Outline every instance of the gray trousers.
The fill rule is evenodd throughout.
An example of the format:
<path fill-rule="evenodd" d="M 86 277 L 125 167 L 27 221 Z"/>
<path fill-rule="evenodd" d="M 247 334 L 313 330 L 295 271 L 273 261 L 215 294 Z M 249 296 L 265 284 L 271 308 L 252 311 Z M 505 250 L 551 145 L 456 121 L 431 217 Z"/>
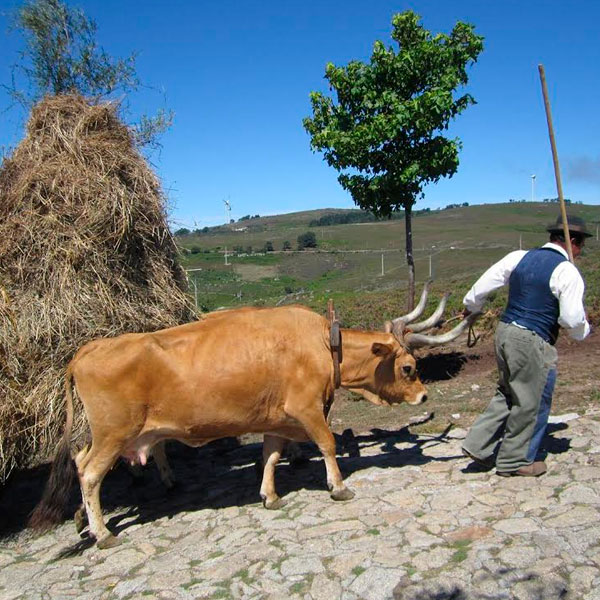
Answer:
<path fill-rule="evenodd" d="M 490 459 L 498 446 L 496 465 L 497 471 L 511 471 L 534 462 L 546 430 L 556 376 L 557 353 L 555 348 L 534 332 L 501 322 L 496 330 L 495 347 L 499 376 L 497 391 L 484 413 L 478 418 L 470 430 L 463 445 L 464 449 L 480 459 Z"/>

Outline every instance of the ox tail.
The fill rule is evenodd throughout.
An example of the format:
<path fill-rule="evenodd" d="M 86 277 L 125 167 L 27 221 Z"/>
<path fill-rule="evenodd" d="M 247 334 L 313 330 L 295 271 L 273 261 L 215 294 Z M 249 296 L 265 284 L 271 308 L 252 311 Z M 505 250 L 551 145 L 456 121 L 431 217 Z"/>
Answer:
<path fill-rule="evenodd" d="M 31 514 L 29 521 L 29 526 L 34 529 L 45 531 L 63 520 L 65 507 L 67 505 L 76 475 L 75 465 L 71 457 L 70 444 L 71 432 L 73 424 L 73 377 L 71 365 L 67 369 L 65 380 L 66 410 L 66 421 L 64 433 L 57 447 L 49 478 L 40 501 Z"/>

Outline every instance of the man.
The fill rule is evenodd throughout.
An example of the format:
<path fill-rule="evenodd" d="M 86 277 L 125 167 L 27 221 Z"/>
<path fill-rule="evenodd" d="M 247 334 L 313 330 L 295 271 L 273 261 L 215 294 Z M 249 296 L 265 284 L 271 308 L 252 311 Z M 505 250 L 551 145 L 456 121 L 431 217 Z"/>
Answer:
<path fill-rule="evenodd" d="M 572 338 L 582 341 L 590 332 L 583 306 L 584 282 L 578 270 L 568 259 L 560 215 L 554 224 L 547 227 L 551 240 L 542 247 L 527 251 L 513 251 L 487 270 L 472 287 L 463 300 L 465 306 L 464 315 L 480 311 L 489 293 L 509 283 L 508 303 L 496 330 L 495 347 L 499 376 L 497 391 L 486 410 L 473 425 L 463 444 L 463 453 L 477 463 L 490 468 L 495 464 L 499 476 L 540 476 L 546 472 L 546 462 L 536 459 L 547 424 L 556 375 L 557 352 L 554 345 L 558 336 L 559 326 L 565 328 Z M 568 218 L 570 238 L 574 259 L 580 255 L 586 237 L 590 237 L 583 220 L 574 216 Z"/>

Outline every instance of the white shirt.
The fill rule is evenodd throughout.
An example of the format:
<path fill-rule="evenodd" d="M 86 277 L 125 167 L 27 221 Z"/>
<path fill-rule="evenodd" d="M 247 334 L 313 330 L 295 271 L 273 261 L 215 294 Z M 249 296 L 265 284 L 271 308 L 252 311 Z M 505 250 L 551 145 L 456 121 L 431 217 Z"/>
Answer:
<path fill-rule="evenodd" d="M 561 327 L 565 328 L 570 336 L 576 340 L 582 340 L 590 333 L 590 327 L 585 314 L 583 303 L 583 298 L 585 287 L 582 277 L 574 264 L 567 260 L 557 265 L 550 278 L 549 285 L 551 292 L 559 300 L 559 313 L 558 322 Z M 507 284 L 510 276 L 513 271 L 528 251 L 520 250 L 510 253 L 489 268 L 475 283 L 463 299 L 463 303 L 470 312 L 480 312 L 487 297 L 493 291 Z M 556 244 L 549 242 L 542 247 L 560 251 L 568 260 L 568 254 L 563 248 Z"/>

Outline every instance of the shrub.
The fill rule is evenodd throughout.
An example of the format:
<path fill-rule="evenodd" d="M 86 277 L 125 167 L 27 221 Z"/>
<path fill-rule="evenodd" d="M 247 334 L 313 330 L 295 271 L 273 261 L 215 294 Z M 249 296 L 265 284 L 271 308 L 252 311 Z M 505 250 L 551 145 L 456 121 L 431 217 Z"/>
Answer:
<path fill-rule="evenodd" d="M 298 245 L 298 250 L 302 250 L 306 248 L 316 248 L 317 246 L 316 235 L 311 231 L 306 232 L 306 233 L 299 235 L 297 239 Z"/>

